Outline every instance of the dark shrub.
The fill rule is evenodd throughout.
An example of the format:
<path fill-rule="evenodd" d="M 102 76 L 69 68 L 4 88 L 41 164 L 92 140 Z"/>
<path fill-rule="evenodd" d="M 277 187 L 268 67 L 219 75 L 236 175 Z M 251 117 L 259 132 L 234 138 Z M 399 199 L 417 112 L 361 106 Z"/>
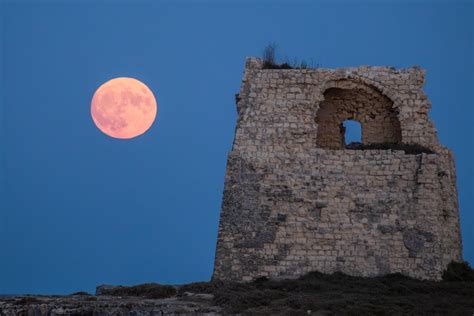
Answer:
<path fill-rule="evenodd" d="M 372 278 L 351 276 L 338 272 L 331 274 L 325 274 L 318 272 L 311 272 L 296 279 L 273 280 L 262 277 L 248 283 L 220 282 L 218 287 L 214 288 L 214 304 L 223 307 L 225 313 L 261 314 L 270 315 L 303 315 L 309 312 L 319 315 L 424 315 L 469 315 L 474 314 L 474 283 L 461 281 L 471 280 L 472 270 L 465 264 L 451 264 L 447 271 L 455 275 L 452 282 L 440 282 L 416 279 L 397 273 Z"/>
<path fill-rule="evenodd" d="M 103 293 L 104 295 L 119 296 L 133 296 L 149 298 L 156 299 L 164 298 L 168 298 L 176 295 L 176 289 L 172 286 L 166 285 L 162 285 L 155 283 L 148 283 L 129 287 L 125 286 L 115 287 Z"/>
<path fill-rule="evenodd" d="M 212 294 L 219 288 L 220 282 L 194 282 L 196 283 L 185 284 L 187 285 L 180 286 L 178 293 L 179 296 L 183 295 L 183 293 L 188 292 L 199 294 Z"/>
<path fill-rule="evenodd" d="M 444 282 L 445 281 L 474 281 L 474 271 L 470 266 L 468 262 L 454 262 L 454 261 L 449 264 L 447 268 L 444 272 L 442 277 Z"/>
<path fill-rule="evenodd" d="M 277 66 L 276 61 L 276 57 L 277 43 L 273 42 L 267 45 L 264 49 L 262 59 L 263 57 L 263 68 L 266 69 L 276 69 L 273 67 Z"/>
<path fill-rule="evenodd" d="M 263 69 L 304 69 L 313 68 L 312 60 L 310 64 L 309 64 L 304 60 L 299 61 L 295 58 L 293 62 L 289 61 L 288 57 L 284 57 L 283 61 L 278 62 L 276 54 L 278 45 L 274 42 L 271 42 L 264 48 L 262 56 L 263 64 Z"/>
<path fill-rule="evenodd" d="M 69 295 L 85 296 L 89 296 L 92 295 L 84 291 L 77 291 L 79 292 L 75 292 Z"/>

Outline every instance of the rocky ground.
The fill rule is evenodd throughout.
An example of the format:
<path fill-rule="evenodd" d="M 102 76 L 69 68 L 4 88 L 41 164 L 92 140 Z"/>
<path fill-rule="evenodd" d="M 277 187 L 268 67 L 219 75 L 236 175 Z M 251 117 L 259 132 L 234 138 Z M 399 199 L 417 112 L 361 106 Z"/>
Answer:
<path fill-rule="evenodd" d="M 212 305 L 212 296 L 208 295 L 190 295 L 190 297 L 174 297 L 162 299 L 154 299 L 130 296 L 125 296 L 121 297 L 106 295 L 70 295 L 68 296 L 32 296 L 0 297 L 0 315 L 49 315 L 53 316 L 58 315 L 132 315 L 136 316 L 141 315 L 215 315 L 220 313 L 222 309 Z"/>
<path fill-rule="evenodd" d="M 178 286 L 171 286 L 155 284 L 144 284 L 131 287 L 117 286 L 98 286 L 95 295 L 81 292 L 66 296 L 0 296 L 0 315 L 195 315 L 242 314 L 283 315 L 474 315 L 474 271 L 466 264 L 451 264 L 440 282 L 416 280 L 397 274 L 373 278 L 352 277 L 339 273 L 328 275 L 314 272 L 294 280 L 270 280 L 261 278 L 249 283 L 223 282 L 201 282 Z"/>

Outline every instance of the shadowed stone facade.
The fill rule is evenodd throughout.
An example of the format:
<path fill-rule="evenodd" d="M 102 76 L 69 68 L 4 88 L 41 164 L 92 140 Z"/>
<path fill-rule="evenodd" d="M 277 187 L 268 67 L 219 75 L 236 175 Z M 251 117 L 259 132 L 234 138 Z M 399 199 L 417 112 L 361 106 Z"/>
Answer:
<path fill-rule="evenodd" d="M 400 69 L 362 66 L 357 68 L 323 69 L 263 69 L 260 59 L 248 58 L 240 91 L 237 97 L 238 120 L 233 147 L 228 157 L 213 279 L 248 281 L 261 276 L 276 278 L 295 277 L 310 271 L 331 272 L 340 271 L 352 275 L 371 276 L 397 272 L 423 279 L 439 279 L 448 262 L 462 260 L 454 160 L 450 151 L 438 143 L 435 129 L 428 117 L 430 104 L 422 89 L 424 82 L 424 71 L 418 68 Z M 362 145 L 384 144 L 384 149 L 346 149 L 342 122 L 348 118 L 362 123 Z M 402 146 L 416 146 L 416 151 L 404 151 Z"/>

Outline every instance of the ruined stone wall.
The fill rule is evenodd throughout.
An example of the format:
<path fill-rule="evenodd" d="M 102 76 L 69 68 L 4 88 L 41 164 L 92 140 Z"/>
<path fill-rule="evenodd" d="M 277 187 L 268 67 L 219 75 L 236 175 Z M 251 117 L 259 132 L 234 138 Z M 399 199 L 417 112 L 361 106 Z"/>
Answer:
<path fill-rule="evenodd" d="M 213 279 L 250 280 L 257 277 L 294 277 L 310 271 L 332 272 L 339 271 L 354 275 L 369 276 L 397 272 L 420 278 L 438 279 L 450 260 L 462 260 L 454 163 L 451 152 L 438 144 L 435 129 L 427 117 L 430 105 L 422 89 L 425 73 L 417 68 L 397 70 L 385 67 L 366 67 L 333 69 L 276 70 L 263 69 L 259 59 L 248 58 L 237 103 L 238 119 L 234 143 L 228 159 Z M 341 141 L 340 123 L 346 119 L 355 119 L 362 123 L 362 141 L 367 144 L 375 143 L 416 144 L 426 149 L 409 155 L 402 150 L 347 150 Z"/>

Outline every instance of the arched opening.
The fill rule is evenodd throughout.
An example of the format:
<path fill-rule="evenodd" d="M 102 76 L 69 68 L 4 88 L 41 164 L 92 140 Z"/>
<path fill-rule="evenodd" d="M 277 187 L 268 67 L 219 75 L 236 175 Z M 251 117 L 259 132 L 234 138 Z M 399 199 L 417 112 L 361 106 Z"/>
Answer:
<path fill-rule="evenodd" d="M 318 147 L 330 149 L 344 149 L 347 143 L 346 138 L 351 139 L 353 132 L 346 135 L 346 130 L 347 126 L 343 126 L 345 121 L 356 121 L 361 125 L 360 134 L 360 141 L 363 145 L 376 144 L 399 144 L 401 141 L 401 132 L 400 123 L 398 119 L 397 113 L 393 107 L 393 102 L 374 87 L 348 82 L 345 86 L 341 83 L 344 88 L 335 87 L 327 89 L 324 93 L 324 100 L 320 104 L 320 108 L 316 117 L 316 122 L 318 126 L 317 143 Z M 352 129 L 354 123 L 348 123 Z"/>
<path fill-rule="evenodd" d="M 346 147 L 351 144 L 363 143 L 362 142 L 362 129 L 361 125 L 358 121 L 352 120 L 347 120 L 342 123 L 343 131 L 344 143 Z"/>

